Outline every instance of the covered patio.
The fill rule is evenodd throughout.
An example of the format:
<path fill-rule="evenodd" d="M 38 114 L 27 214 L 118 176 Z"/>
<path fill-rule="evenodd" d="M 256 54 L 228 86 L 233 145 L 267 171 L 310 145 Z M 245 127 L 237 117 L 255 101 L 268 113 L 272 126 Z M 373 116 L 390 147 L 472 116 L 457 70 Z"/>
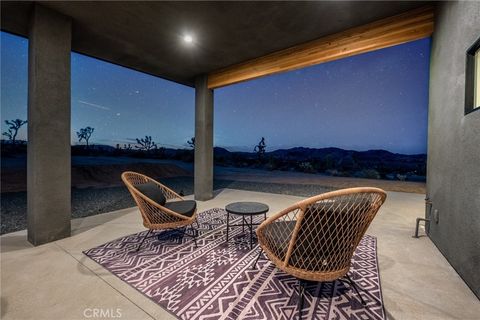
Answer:
<path fill-rule="evenodd" d="M 323 2 L 240 3 L 192 2 L 15 2 L 3 1 L 1 5 L 2 30 L 29 38 L 28 147 L 27 169 L 28 207 L 28 229 L 1 236 L 2 291 L 1 316 L 6 319 L 78 319 L 98 317 L 94 312 L 109 310 L 102 318 L 145 319 L 175 319 L 172 314 L 87 257 L 83 252 L 118 238 L 145 230 L 137 207 L 84 218 L 71 220 L 70 79 L 70 55 L 73 51 L 190 86 L 195 88 L 195 136 L 194 193 L 186 199 L 196 199 L 199 211 L 225 207 L 230 202 L 246 200 L 269 204 L 271 215 L 302 199 L 294 196 L 227 189 L 213 190 L 214 89 L 265 76 L 297 69 L 432 36 L 429 115 L 427 195 L 388 191 L 388 199 L 366 233 L 377 238 L 378 262 L 386 317 L 393 319 L 476 319 L 480 313 L 479 293 L 480 211 L 478 156 L 480 152 L 480 113 L 466 103 L 465 95 L 471 71 L 465 69 L 468 51 L 477 40 L 480 29 L 480 4 L 473 2 L 451 2 L 428 4 L 421 2 L 361 2 L 357 1 Z M 420 216 L 430 221 L 426 237 L 412 238 L 415 221 Z"/>
<path fill-rule="evenodd" d="M 347 57 L 431 36 L 433 32 L 434 8 L 417 2 L 374 3 L 348 2 L 304 2 L 301 6 L 288 2 L 271 4 L 258 2 L 246 5 L 239 2 L 230 4 L 202 2 L 190 3 L 153 2 L 149 3 L 67 2 L 2 2 L 2 30 L 29 37 L 28 142 L 27 166 L 28 212 L 28 238 L 35 246 L 70 235 L 71 164 L 70 136 L 71 118 L 71 70 L 70 55 L 73 51 L 154 75 L 195 88 L 195 134 L 194 191 L 196 200 L 204 201 L 213 198 L 214 89 L 253 79 Z M 275 20 L 274 26 L 265 25 L 264 20 Z M 58 137 L 54 142 L 48 138 L 52 135 Z M 296 32 L 285 30 L 286 24 Z M 104 24 L 106 15 L 111 20 Z M 249 17 L 248 24 L 244 19 L 244 15 Z"/>

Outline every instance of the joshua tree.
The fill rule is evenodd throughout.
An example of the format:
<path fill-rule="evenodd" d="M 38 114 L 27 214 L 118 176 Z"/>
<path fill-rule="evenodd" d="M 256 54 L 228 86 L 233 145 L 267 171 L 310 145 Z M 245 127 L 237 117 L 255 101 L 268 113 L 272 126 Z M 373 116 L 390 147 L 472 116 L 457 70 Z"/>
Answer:
<path fill-rule="evenodd" d="M 259 159 L 262 159 L 265 153 L 266 146 L 265 142 L 265 139 L 266 138 L 262 137 L 260 142 L 255 146 L 254 151 L 255 152 L 256 152 Z"/>
<path fill-rule="evenodd" d="M 192 137 L 191 140 L 187 141 L 187 143 L 189 146 L 190 147 L 193 149 L 195 148 L 195 137 Z"/>
<path fill-rule="evenodd" d="M 145 151 L 149 151 L 157 148 L 157 147 L 156 143 L 152 141 L 152 137 L 150 136 L 145 136 L 145 138 L 139 139 L 137 138 L 136 140 L 139 145 L 135 146 L 137 149 Z"/>
<path fill-rule="evenodd" d="M 79 140 L 80 143 L 83 140 L 85 140 L 87 148 L 89 147 L 89 140 L 94 131 L 94 128 L 87 126 L 88 127 L 82 128 L 76 133 Z"/>
<path fill-rule="evenodd" d="M 124 145 L 123 149 L 128 151 L 131 150 L 132 150 L 132 148 L 131 144 L 124 144 Z"/>
<path fill-rule="evenodd" d="M 2 133 L 2 135 L 3 135 L 7 136 L 10 141 L 14 144 L 15 144 L 18 131 L 23 125 L 27 123 L 27 120 L 16 119 L 14 120 L 5 120 L 5 123 L 9 126 L 8 131 Z"/>

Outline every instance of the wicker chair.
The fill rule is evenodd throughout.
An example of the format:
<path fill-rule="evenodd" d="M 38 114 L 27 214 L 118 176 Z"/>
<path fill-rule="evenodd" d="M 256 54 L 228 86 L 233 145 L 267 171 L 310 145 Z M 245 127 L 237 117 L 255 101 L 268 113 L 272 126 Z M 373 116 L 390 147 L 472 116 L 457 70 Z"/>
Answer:
<path fill-rule="evenodd" d="M 196 240 L 197 233 L 192 224 L 196 221 L 196 203 L 192 200 L 185 200 L 179 195 L 172 190 L 151 178 L 139 173 L 133 172 L 123 172 L 121 177 L 138 206 L 143 219 L 143 225 L 149 230 L 136 250 L 140 249 L 143 243 L 153 230 L 158 230 L 177 229 L 185 235 L 192 237 L 195 242 L 195 246 L 197 245 Z M 191 226 L 192 234 L 185 232 L 180 228 L 185 228 Z"/>
<path fill-rule="evenodd" d="M 386 199 L 386 194 L 383 190 L 376 188 L 350 188 L 321 194 L 299 202 L 264 221 L 257 229 L 258 240 L 261 250 L 253 266 L 254 268 L 263 250 L 267 256 L 279 269 L 298 278 L 300 282 L 299 287 L 299 299 L 298 310 L 300 319 L 306 281 L 334 281 L 345 276 L 360 298 L 364 306 L 365 303 L 355 284 L 347 274 L 350 268 L 352 257 L 356 248 L 379 209 Z"/>

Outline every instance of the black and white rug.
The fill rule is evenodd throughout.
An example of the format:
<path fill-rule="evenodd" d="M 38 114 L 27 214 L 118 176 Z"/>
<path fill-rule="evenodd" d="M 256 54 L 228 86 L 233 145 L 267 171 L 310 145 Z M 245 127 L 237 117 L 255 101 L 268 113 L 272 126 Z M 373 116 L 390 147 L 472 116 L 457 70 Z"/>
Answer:
<path fill-rule="evenodd" d="M 267 259 L 260 259 L 255 270 L 250 267 L 260 251 L 257 245 L 250 251 L 248 236 L 242 235 L 242 227 L 237 227 L 229 231 L 233 239 L 226 244 L 225 213 L 224 209 L 212 209 L 199 214 L 199 235 L 196 248 L 191 238 L 159 240 L 155 237 L 147 239 L 138 253 L 136 249 L 147 231 L 123 237 L 83 252 L 89 257 L 180 319 L 297 319 L 298 283 L 297 279 L 279 270 Z M 320 283 L 311 283 L 307 285 L 303 311 L 303 319 L 385 319 L 379 275 L 376 247 L 376 238 L 366 234 L 361 241 L 353 257 L 350 275 L 360 289 L 367 306 L 363 306 L 355 292 L 346 284 L 340 281 Z"/>

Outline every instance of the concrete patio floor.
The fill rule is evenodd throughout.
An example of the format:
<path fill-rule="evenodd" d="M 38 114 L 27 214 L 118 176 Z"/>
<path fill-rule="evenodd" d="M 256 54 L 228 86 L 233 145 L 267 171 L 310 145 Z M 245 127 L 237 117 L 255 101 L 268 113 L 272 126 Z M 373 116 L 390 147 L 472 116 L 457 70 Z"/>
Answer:
<path fill-rule="evenodd" d="M 128 285 L 82 254 L 83 250 L 91 248 L 119 237 L 144 230 L 138 210 L 134 208 L 72 220 L 72 237 L 37 247 L 31 246 L 26 240 L 26 230 L 8 234 L 1 237 L 1 319 L 80 319 L 93 318 L 93 309 L 101 309 L 116 319 L 175 319 L 170 314 Z M 381 280 L 385 307 L 389 319 L 478 319 L 480 312 L 480 302 L 427 237 L 412 238 L 415 218 L 424 216 L 424 195 L 389 191 L 387 200 L 367 232 L 377 237 Z M 284 195 L 226 189 L 217 191 L 214 199 L 199 203 L 199 210 L 225 206 L 230 202 L 243 200 L 260 201 L 269 204 L 272 214 L 303 198 Z"/>

